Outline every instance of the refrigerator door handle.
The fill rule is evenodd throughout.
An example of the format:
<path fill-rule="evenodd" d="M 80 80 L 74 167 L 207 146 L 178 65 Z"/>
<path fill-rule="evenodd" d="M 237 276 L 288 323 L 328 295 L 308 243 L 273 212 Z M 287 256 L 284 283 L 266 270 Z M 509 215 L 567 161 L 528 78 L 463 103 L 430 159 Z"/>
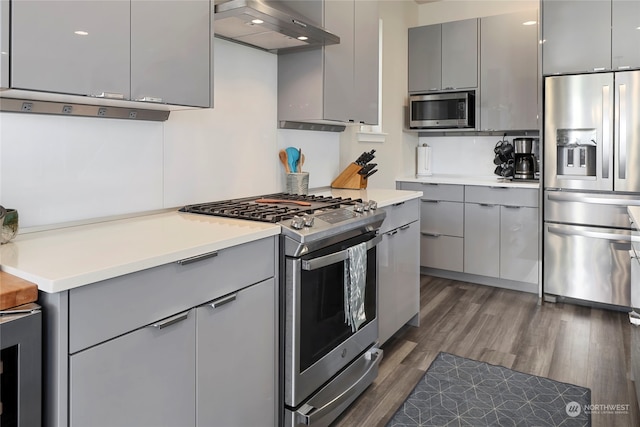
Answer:
<path fill-rule="evenodd" d="M 610 147 L 611 142 L 610 139 L 611 132 L 610 113 L 611 115 L 610 107 L 610 86 L 605 84 L 602 88 L 602 179 L 609 179 Z"/>
<path fill-rule="evenodd" d="M 548 231 L 551 233 L 561 235 L 578 236 L 592 238 L 602 239 L 612 241 L 610 242 L 625 244 L 632 240 L 630 235 L 625 235 L 613 233 L 609 233 L 592 231 L 585 230 L 567 229 L 555 226 L 548 225 Z"/>
<path fill-rule="evenodd" d="M 627 128 L 626 107 L 626 96 L 627 88 L 625 84 L 620 84 L 618 92 L 618 129 L 617 136 L 619 144 L 619 159 L 618 157 L 619 167 L 618 169 L 619 173 L 618 179 L 626 179 L 627 148 L 627 139 L 626 132 Z"/>
<path fill-rule="evenodd" d="M 581 193 L 582 194 L 557 192 L 549 192 L 547 195 L 547 199 L 552 201 L 569 202 L 589 203 L 594 204 L 628 206 L 640 206 L 640 199 L 622 199 L 611 197 L 592 195 Z"/>

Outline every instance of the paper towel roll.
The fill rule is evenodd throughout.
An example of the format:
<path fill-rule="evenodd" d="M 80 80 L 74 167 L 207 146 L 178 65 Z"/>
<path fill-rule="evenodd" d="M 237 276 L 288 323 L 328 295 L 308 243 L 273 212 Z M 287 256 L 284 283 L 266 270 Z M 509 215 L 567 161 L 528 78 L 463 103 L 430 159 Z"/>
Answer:
<path fill-rule="evenodd" d="M 419 177 L 424 176 L 428 176 L 432 175 L 431 162 L 431 147 L 424 145 L 417 147 L 417 171 L 416 176 Z"/>

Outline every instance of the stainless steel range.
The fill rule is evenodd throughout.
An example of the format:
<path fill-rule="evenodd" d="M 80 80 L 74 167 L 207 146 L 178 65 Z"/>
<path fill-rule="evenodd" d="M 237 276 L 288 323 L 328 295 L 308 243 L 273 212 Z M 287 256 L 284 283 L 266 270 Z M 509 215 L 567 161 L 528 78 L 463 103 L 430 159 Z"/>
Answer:
<path fill-rule="evenodd" d="M 377 301 L 378 270 L 376 246 L 381 240 L 378 231 L 385 217 L 384 211 L 378 210 L 376 202 L 319 196 L 279 193 L 270 195 L 186 206 L 181 211 L 278 223 L 282 228 L 280 239 L 281 264 L 280 269 L 281 309 L 281 350 L 283 421 L 284 426 L 329 426 L 376 378 L 383 351 L 377 347 L 378 330 Z"/>

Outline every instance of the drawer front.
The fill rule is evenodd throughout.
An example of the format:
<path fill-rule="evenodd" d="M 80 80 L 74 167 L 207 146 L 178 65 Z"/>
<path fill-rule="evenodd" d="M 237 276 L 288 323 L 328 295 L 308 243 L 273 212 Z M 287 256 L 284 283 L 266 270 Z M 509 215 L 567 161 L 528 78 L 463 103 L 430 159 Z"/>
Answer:
<path fill-rule="evenodd" d="M 539 189 L 527 189 L 507 187 L 469 186 L 465 186 L 465 202 L 495 204 L 511 206 L 530 207 L 538 207 Z"/>
<path fill-rule="evenodd" d="M 72 353 L 149 324 L 274 276 L 275 262 L 275 236 L 221 250 L 217 256 L 184 265 L 172 263 L 77 288 L 69 291 L 69 346 Z"/>
<path fill-rule="evenodd" d="M 421 200 L 421 231 L 428 233 L 445 235 L 450 236 L 463 237 L 464 221 L 464 203 L 443 201 Z"/>
<path fill-rule="evenodd" d="M 425 267 L 434 268 L 446 270 L 463 272 L 463 238 L 447 236 L 432 236 L 421 232 L 420 249 L 420 266 Z"/>
<path fill-rule="evenodd" d="M 422 199 L 449 201 L 455 201 L 460 202 L 464 201 L 464 185 L 430 183 L 410 182 L 401 182 L 401 189 L 404 190 L 423 191 Z"/>
<path fill-rule="evenodd" d="M 404 225 L 417 221 L 420 217 L 420 205 L 419 207 L 420 199 L 414 199 L 383 207 L 386 213 L 386 217 L 381 228 L 381 234 Z"/>

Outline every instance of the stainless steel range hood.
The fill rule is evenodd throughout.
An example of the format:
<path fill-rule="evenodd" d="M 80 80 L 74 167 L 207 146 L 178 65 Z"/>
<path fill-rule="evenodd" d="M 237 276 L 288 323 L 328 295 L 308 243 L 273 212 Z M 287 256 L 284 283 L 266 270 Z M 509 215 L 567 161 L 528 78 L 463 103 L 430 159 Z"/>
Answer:
<path fill-rule="evenodd" d="M 296 16 L 281 6 L 274 7 L 273 2 L 268 2 L 264 0 L 231 0 L 214 6 L 214 33 L 218 37 L 248 45 L 275 53 L 319 47 L 325 45 L 336 44 L 340 43 L 340 38 L 318 26 L 313 25 L 304 18 Z"/>

